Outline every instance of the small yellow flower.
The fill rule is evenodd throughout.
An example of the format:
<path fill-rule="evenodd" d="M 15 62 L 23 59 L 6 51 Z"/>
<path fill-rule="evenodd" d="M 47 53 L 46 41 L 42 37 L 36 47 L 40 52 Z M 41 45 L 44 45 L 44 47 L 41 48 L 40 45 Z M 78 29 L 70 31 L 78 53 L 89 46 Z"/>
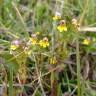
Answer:
<path fill-rule="evenodd" d="M 15 50 L 19 47 L 17 46 L 12 44 L 10 47 L 11 50 Z"/>
<path fill-rule="evenodd" d="M 41 33 L 39 31 L 35 33 L 38 35 Z"/>
<path fill-rule="evenodd" d="M 57 28 L 60 32 L 67 31 L 67 29 L 66 25 L 58 25 Z"/>
<path fill-rule="evenodd" d="M 67 28 L 65 20 L 62 20 L 59 22 L 59 26 L 58 24 L 57 28 L 60 32 L 67 31 Z"/>
<path fill-rule="evenodd" d="M 36 35 L 38 34 L 32 34 L 30 40 L 32 43 L 32 45 L 35 45 L 37 43 L 37 39 Z"/>
<path fill-rule="evenodd" d="M 55 56 L 50 59 L 50 64 L 56 64 L 57 62 L 56 57 Z"/>
<path fill-rule="evenodd" d="M 54 22 L 56 20 L 58 20 L 62 18 L 58 16 L 54 16 L 53 18 Z"/>
<path fill-rule="evenodd" d="M 84 39 L 83 44 L 85 45 L 89 45 L 91 42 L 88 38 L 86 39 Z"/>
<path fill-rule="evenodd" d="M 49 46 L 48 38 L 46 37 L 44 37 L 44 39 L 39 41 L 40 47 L 41 45 L 44 49 L 45 48 Z"/>
<path fill-rule="evenodd" d="M 12 42 L 10 46 L 10 50 L 16 50 L 19 46 L 21 42 L 19 40 L 16 40 L 12 41 Z"/>
<path fill-rule="evenodd" d="M 31 38 L 32 44 L 32 45 L 36 45 L 37 41 L 37 38 Z"/>
<path fill-rule="evenodd" d="M 53 21 L 61 19 L 61 15 L 58 11 L 57 13 L 56 11 L 55 16 L 53 16 L 53 20 L 55 20 Z"/>

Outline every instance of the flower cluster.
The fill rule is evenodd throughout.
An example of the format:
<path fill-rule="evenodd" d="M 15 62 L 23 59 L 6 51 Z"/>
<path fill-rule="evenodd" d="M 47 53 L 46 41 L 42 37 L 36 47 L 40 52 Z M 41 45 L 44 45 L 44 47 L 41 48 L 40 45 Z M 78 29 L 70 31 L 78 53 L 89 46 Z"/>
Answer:
<path fill-rule="evenodd" d="M 56 11 L 55 16 L 53 16 L 53 20 L 56 20 L 54 21 L 59 20 L 60 20 L 58 26 L 57 25 L 57 30 L 61 32 L 66 31 L 67 31 L 67 28 L 65 20 L 62 20 L 61 15 L 58 11 L 57 13 Z"/>
<path fill-rule="evenodd" d="M 44 48 L 48 47 L 49 45 L 49 41 L 47 37 L 42 38 L 44 39 L 38 40 L 37 35 L 39 35 L 40 32 L 35 33 L 37 34 L 31 34 L 31 36 L 28 41 L 29 42 L 24 42 L 24 45 L 20 40 L 16 40 L 12 41 L 11 45 L 10 46 L 10 51 L 14 51 L 18 48 L 20 48 L 23 47 L 21 48 L 25 51 L 23 52 L 30 54 L 28 53 L 32 51 L 30 51 L 31 49 L 30 50 L 31 46 L 39 45 L 40 46 Z M 21 46 L 22 47 L 20 47 L 20 46 Z"/>
<path fill-rule="evenodd" d="M 32 45 L 40 44 L 39 45 L 44 48 L 45 48 L 49 46 L 49 42 L 47 37 L 45 37 L 41 40 L 38 42 L 37 35 L 39 35 L 40 32 L 35 33 L 37 34 L 32 34 L 30 39 L 32 43 Z"/>
<path fill-rule="evenodd" d="M 53 16 L 53 20 L 55 21 L 59 21 L 57 22 L 55 22 L 57 30 L 60 32 L 63 32 L 68 30 L 67 27 L 68 29 L 66 21 L 62 19 L 61 15 L 58 11 L 57 13 L 56 11 L 55 16 Z M 73 18 L 71 22 L 71 28 L 75 28 L 73 29 L 77 32 L 81 31 L 80 30 L 80 25 L 77 19 L 75 18 Z M 91 39 L 93 38 L 88 37 L 83 40 L 83 44 L 86 45 L 92 44 L 92 42 L 95 42 Z M 56 58 L 54 57 L 52 58 L 51 58 L 50 62 L 53 63 L 54 63 Z M 58 24 L 58 22 L 59 22 L 59 23 Z"/>

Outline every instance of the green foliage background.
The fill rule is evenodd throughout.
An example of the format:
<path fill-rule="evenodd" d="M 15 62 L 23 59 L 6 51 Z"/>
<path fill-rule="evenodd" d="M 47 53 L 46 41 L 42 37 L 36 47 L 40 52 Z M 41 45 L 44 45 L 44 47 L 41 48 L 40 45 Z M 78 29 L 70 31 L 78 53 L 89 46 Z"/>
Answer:
<path fill-rule="evenodd" d="M 72 25 L 71 19 L 76 18 L 81 24 L 80 28 L 81 27 L 92 27 L 92 28 L 96 26 L 96 0 L 4 0 L 0 0 L 0 59 L 1 57 L 0 64 L 0 82 L 2 86 L 0 87 L 2 88 L 4 82 L 9 85 L 8 90 L 8 94 L 4 91 L 7 95 L 1 95 L 4 96 L 18 96 L 14 94 L 25 94 L 25 96 L 31 96 L 29 95 L 35 96 L 69 96 L 78 96 L 77 93 L 78 86 L 77 85 L 78 79 L 76 73 L 78 69 L 76 69 L 77 65 L 76 64 L 76 42 L 77 34 L 79 34 L 79 44 L 80 62 L 81 66 L 80 71 L 80 75 L 81 95 L 79 96 L 96 96 L 96 62 L 96 33 L 94 32 L 83 32 L 77 33 Z M 44 48 L 38 46 L 31 46 L 30 50 L 32 51 L 31 55 L 27 55 L 23 52 L 22 48 L 15 53 L 15 56 L 11 54 L 10 53 L 10 46 L 13 40 L 19 39 L 26 44 L 30 38 L 30 34 L 37 33 L 35 32 L 40 32 L 40 35 L 38 37 L 38 41 L 40 40 L 44 37 L 48 37 L 48 38 L 50 45 L 49 47 L 44 49 Z M 59 21 L 58 21 L 54 23 L 53 19 L 52 19 L 56 11 L 61 12 L 62 14 L 62 19 L 66 20 L 68 30 L 67 32 L 59 33 L 56 28 L 56 25 L 57 27 Z M 12 86 L 15 84 L 19 84 L 20 86 L 20 82 L 16 79 L 18 79 L 18 73 L 20 74 L 19 78 L 23 78 L 23 82 L 26 78 L 26 83 L 20 87 L 17 86 L 17 89 Z M 87 38 L 88 37 L 89 37 L 93 40 L 91 44 L 87 46 L 83 44 L 83 40 Z M 58 62 L 55 66 L 50 64 L 50 59 L 53 55 L 57 57 L 56 58 Z M 51 46 L 55 41 L 55 46 Z M 51 32 L 55 32 L 55 36 L 54 38 L 54 34 Z M 54 51 L 53 53 L 52 47 L 54 47 Z M 55 93 L 54 90 L 51 88 L 55 88 Z M 2 74 L 4 70 L 4 74 L 2 76 Z M 63 1 L 63 5 L 62 6 L 62 1 Z M 54 42 L 51 41 L 54 39 Z M 71 95 L 66 95 L 66 94 L 70 94 Z M 14 90 L 13 92 L 10 90 Z M 3 71 L 1 70 L 4 69 Z M 34 94 L 36 95 L 31 95 Z"/>

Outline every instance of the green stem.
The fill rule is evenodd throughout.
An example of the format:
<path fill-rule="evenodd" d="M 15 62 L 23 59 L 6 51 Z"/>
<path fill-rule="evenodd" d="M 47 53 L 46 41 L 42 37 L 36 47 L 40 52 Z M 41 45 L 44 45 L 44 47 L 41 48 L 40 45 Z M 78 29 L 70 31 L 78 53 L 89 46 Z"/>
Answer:
<path fill-rule="evenodd" d="M 51 54 L 54 54 L 54 51 L 55 47 L 54 49 L 55 45 L 55 32 L 56 22 L 53 22 L 53 26 L 52 35 L 52 51 L 53 53 Z"/>
<path fill-rule="evenodd" d="M 13 96 L 13 67 L 10 66 L 10 68 L 9 73 L 10 71 L 9 76 L 10 74 L 9 79 L 9 95 L 7 96 Z"/>
<path fill-rule="evenodd" d="M 77 91 L 78 95 L 79 96 L 81 96 L 81 92 L 80 79 L 80 60 L 79 47 L 79 34 L 77 32 L 76 45 L 76 57 L 77 69 L 77 80 L 78 92 Z"/>

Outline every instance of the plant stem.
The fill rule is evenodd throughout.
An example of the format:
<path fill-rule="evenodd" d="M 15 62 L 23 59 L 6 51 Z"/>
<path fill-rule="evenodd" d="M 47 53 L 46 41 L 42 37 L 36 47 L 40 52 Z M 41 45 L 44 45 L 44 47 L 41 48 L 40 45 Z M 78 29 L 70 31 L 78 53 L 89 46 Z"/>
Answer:
<path fill-rule="evenodd" d="M 10 74 L 9 87 L 9 95 L 7 96 L 13 96 L 13 67 L 10 67 Z"/>
<path fill-rule="evenodd" d="M 78 92 L 77 90 L 78 95 L 76 96 L 81 96 L 81 92 L 79 91 L 81 91 L 80 80 L 80 60 L 79 47 L 79 34 L 77 32 L 76 43 L 76 57 L 77 69 L 77 80 Z"/>

